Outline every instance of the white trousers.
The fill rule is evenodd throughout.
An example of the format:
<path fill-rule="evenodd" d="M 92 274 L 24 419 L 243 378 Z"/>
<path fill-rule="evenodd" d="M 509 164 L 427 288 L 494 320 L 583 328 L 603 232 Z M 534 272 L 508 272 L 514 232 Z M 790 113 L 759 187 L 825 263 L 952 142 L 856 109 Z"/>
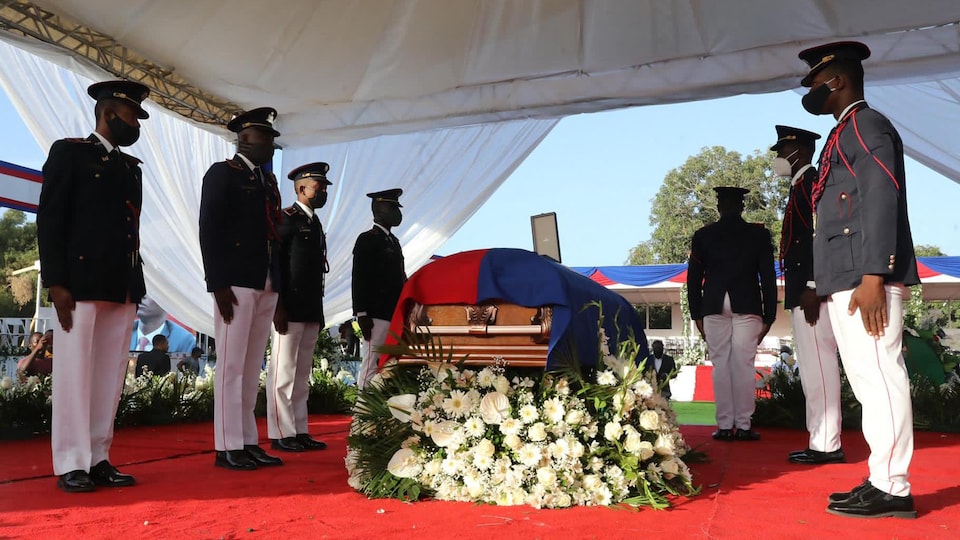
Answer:
<path fill-rule="evenodd" d="M 716 408 L 716 421 L 719 429 L 750 429 L 755 406 L 756 387 L 755 382 L 755 361 L 759 335 L 763 324 L 760 316 L 749 314 L 736 314 L 731 311 L 729 296 L 725 294 L 723 312 L 718 315 L 709 315 L 704 317 L 704 332 L 710 359 L 713 365 L 712 373 Z"/>
<path fill-rule="evenodd" d="M 60 475 L 76 470 L 89 471 L 92 466 L 104 460 L 109 460 L 109 451 L 112 443 L 115 417 L 128 366 L 128 350 L 133 323 L 136 313 L 136 304 L 79 301 L 73 312 L 73 328 L 66 332 L 55 317 L 57 351 L 54 357 L 51 440 L 54 474 Z"/>
<path fill-rule="evenodd" d="M 373 324 L 370 341 L 364 340 L 365 351 L 358 376 L 358 388 L 362 390 L 378 371 L 379 362 L 381 354 L 376 349 L 383 345 L 389 332 L 390 321 L 376 318 L 372 318 Z"/>
<path fill-rule="evenodd" d="M 280 439 L 308 433 L 307 403 L 309 394 L 309 385 L 313 367 L 314 350 L 320 329 L 320 323 L 289 322 L 286 335 L 273 331 L 271 359 L 268 369 L 266 387 L 268 436 L 272 439 Z"/>
<path fill-rule="evenodd" d="M 214 314 L 216 347 L 217 357 L 214 381 L 214 411 L 215 449 L 219 451 L 243 449 L 244 445 L 257 445 L 259 438 L 254 411 L 259 387 L 259 379 L 278 297 L 277 293 L 269 290 L 269 282 L 266 290 L 231 287 L 238 303 L 233 306 L 233 318 L 229 325 L 225 323 L 215 303 Z"/>
<path fill-rule="evenodd" d="M 889 284 L 885 286 L 888 315 L 888 327 L 884 329 L 884 335 L 877 339 L 867 334 L 859 310 L 852 315 L 848 315 L 848 306 L 853 290 L 840 291 L 831 295 L 828 302 L 829 314 L 845 371 L 855 395 L 862 406 L 862 431 L 870 449 L 868 462 L 870 483 L 878 489 L 895 496 L 909 495 L 908 470 L 913 451 L 913 421 L 909 379 L 902 354 L 903 310 L 904 297 L 910 295 L 906 288 L 898 284 Z"/>
<path fill-rule="evenodd" d="M 808 324 L 800 307 L 794 307 L 791 311 L 791 318 L 797 363 L 805 399 L 806 425 L 809 435 L 808 449 L 824 452 L 837 451 L 841 446 L 841 427 L 842 419 L 840 403 L 840 384 L 839 361 L 837 354 L 837 342 L 832 329 L 827 302 L 821 302 L 818 322 L 812 326 Z"/>

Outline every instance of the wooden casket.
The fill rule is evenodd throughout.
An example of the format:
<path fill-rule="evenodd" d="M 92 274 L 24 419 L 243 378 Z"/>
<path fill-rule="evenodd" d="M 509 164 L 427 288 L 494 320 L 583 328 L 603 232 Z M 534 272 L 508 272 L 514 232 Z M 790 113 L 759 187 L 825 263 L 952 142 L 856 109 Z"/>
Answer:
<path fill-rule="evenodd" d="M 478 305 L 460 304 L 427 305 L 412 303 L 405 314 L 404 330 L 422 335 L 428 335 L 445 350 L 452 350 L 455 361 L 466 357 L 464 363 L 468 365 L 487 365 L 497 363 L 518 367 L 544 367 L 546 364 L 552 317 L 552 306 L 526 307 L 502 301 L 488 301 Z M 398 359 L 400 363 L 423 363 L 424 359 L 412 356 L 405 356 Z"/>

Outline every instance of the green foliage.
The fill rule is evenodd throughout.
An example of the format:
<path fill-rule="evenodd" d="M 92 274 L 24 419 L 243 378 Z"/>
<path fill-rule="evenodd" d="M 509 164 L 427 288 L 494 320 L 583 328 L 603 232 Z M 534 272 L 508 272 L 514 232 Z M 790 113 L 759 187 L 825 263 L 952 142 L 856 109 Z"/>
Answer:
<path fill-rule="evenodd" d="M 14 386 L 12 378 L 4 377 L 0 384 L 0 440 L 26 438 L 49 431 L 51 414 L 49 399 L 52 391 L 51 377 L 47 376 L 39 377 L 34 376 L 28 378 L 22 383 Z"/>
<path fill-rule="evenodd" d="M 687 261 L 690 240 L 697 229 L 719 218 L 713 188 L 719 186 L 736 186 L 751 189 L 745 200 L 744 219 L 750 222 L 762 223 L 771 231 L 775 246 L 779 243 L 781 218 L 789 191 L 789 183 L 770 174 L 771 153 L 757 151 L 746 157 L 718 146 L 702 149 L 699 154 L 689 157 L 684 164 L 668 173 L 652 203 L 650 223 L 654 228 L 651 239 L 640 244 L 631 250 L 628 264 L 681 263 Z"/>
<path fill-rule="evenodd" d="M 36 281 L 38 277 L 34 271 L 16 276 L 11 275 L 13 271 L 31 266 L 39 257 L 35 222 L 28 222 L 26 214 L 18 210 L 6 209 L 0 217 L 0 271 L 2 275 L 0 282 L 0 317 L 30 317 L 34 310 Z M 15 296 L 14 289 L 21 293 Z"/>

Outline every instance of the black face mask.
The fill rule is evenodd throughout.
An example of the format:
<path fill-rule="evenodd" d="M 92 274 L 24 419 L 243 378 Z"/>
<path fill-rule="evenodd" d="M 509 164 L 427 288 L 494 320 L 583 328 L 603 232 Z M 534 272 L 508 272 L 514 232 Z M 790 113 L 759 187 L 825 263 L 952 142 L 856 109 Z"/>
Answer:
<path fill-rule="evenodd" d="M 272 160 L 274 153 L 274 148 L 272 143 L 252 143 L 241 140 L 238 144 L 238 152 L 245 156 L 256 165 L 264 165 Z"/>
<path fill-rule="evenodd" d="M 113 137 L 116 146 L 125 147 L 132 145 L 139 139 L 140 133 L 140 128 L 126 123 L 120 116 L 115 116 L 107 121 L 107 125 Z"/>
<path fill-rule="evenodd" d="M 396 227 L 400 225 L 402 221 L 402 213 L 399 207 L 395 207 L 392 211 L 387 214 L 386 219 L 388 220 L 388 224 L 392 227 Z"/>
<path fill-rule="evenodd" d="M 318 191 L 313 198 L 309 200 L 311 208 L 316 209 L 322 208 L 326 204 L 327 200 L 327 193 Z"/>
<path fill-rule="evenodd" d="M 828 83 L 834 79 L 830 79 L 811 91 L 802 98 L 802 105 L 807 112 L 811 114 L 818 115 L 826 114 L 824 107 L 830 95 L 834 90 L 830 88 Z"/>

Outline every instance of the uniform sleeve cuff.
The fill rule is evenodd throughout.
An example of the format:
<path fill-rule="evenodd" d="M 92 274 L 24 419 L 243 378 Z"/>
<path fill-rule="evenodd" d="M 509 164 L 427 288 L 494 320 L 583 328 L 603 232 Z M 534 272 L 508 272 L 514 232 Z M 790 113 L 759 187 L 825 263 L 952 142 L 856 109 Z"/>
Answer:
<path fill-rule="evenodd" d="M 814 280 L 810 280 L 806 282 L 806 287 L 812 289 L 816 289 L 816 284 Z"/>

